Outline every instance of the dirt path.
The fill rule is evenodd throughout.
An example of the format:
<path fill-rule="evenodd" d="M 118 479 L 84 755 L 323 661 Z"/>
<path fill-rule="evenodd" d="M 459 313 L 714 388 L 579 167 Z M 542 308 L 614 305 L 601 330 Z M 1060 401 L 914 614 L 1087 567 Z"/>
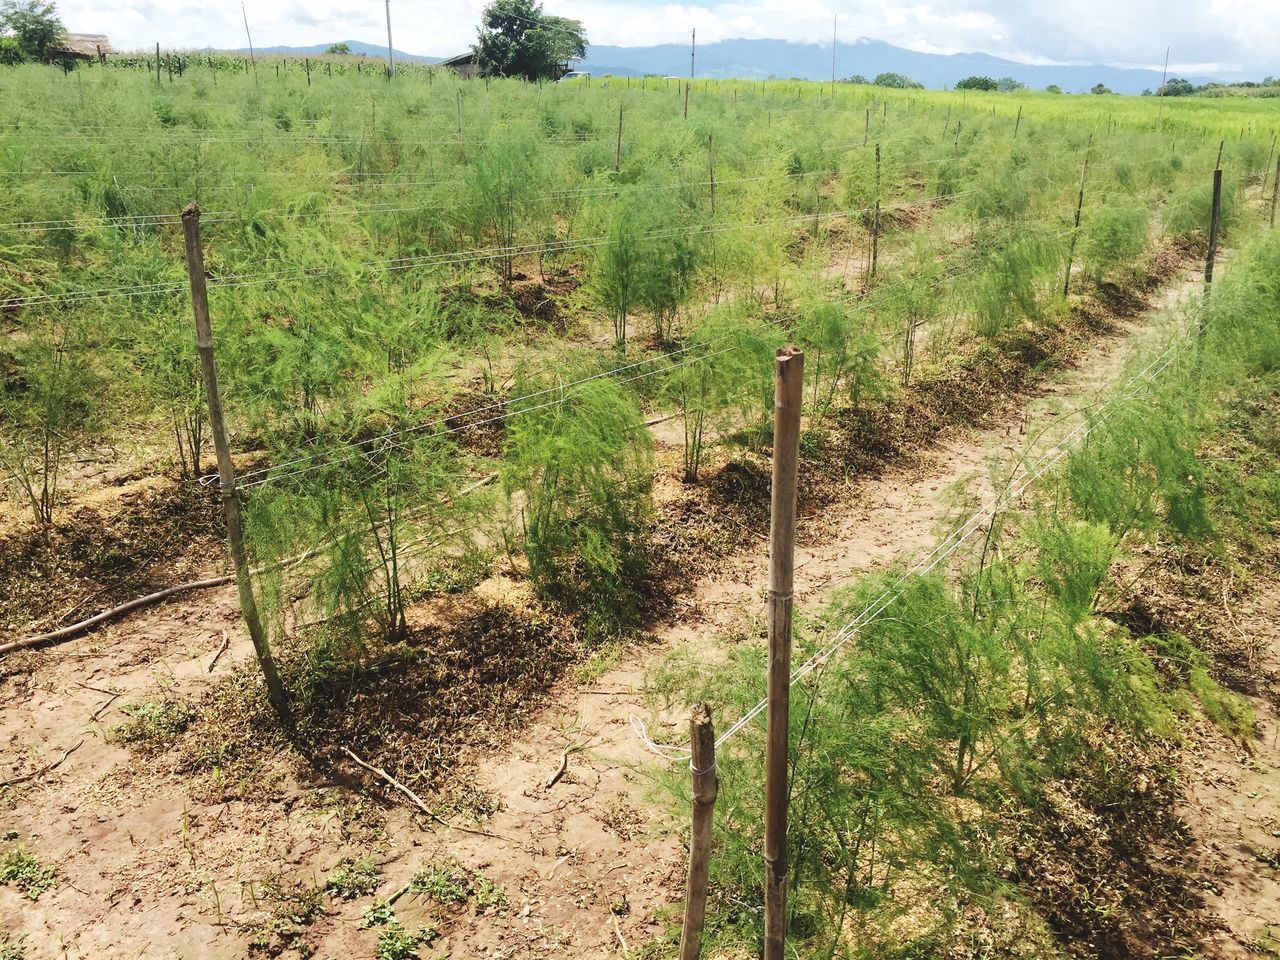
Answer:
<path fill-rule="evenodd" d="M 56 864 L 60 881 L 35 903 L 0 885 L 0 929 L 26 933 L 29 957 L 242 957 L 255 936 L 278 948 L 295 938 L 321 956 L 373 957 L 376 932 L 359 927 L 366 898 L 305 919 L 298 891 L 314 887 L 345 858 L 373 856 L 382 866 L 378 896 L 398 891 L 419 866 L 454 859 L 505 888 L 507 907 L 494 915 L 460 910 L 434 919 L 442 934 L 422 956 L 596 957 L 632 949 L 661 929 L 660 910 L 680 888 L 683 859 L 678 829 L 652 800 L 654 761 L 632 734 L 626 718 L 644 714 L 644 671 L 664 653 L 761 616 L 766 555 L 764 543 L 724 565 L 680 599 L 652 649 L 634 650 L 587 688 L 566 684 L 539 717 L 506 750 L 475 758 L 476 784 L 498 807 L 484 829 L 498 838 L 445 830 L 427 831 L 404 810 L 369 817 L 370 804 L 348 790 L 297 771 L 264 770 L 257 800 L 230 799 L 213 790 L 193 797 L 181 775 L 136 757 L 103 736 L 130 700 L 193 693 L 251 653 L 238 623 L 234 592 L 225 590 L 162 607 L 70 644 L 0 660 L 0 778 L 43 766 L 81 744 L 47 775 L 0 795 L 0 830 L 14 832 L 40 860 Z M 941 444 L 881 478 L 854 483 L 844 504 L 801 520 L 795 589 L 801 605 L 820 604 L 833 586 L 932 545 L 956 502 L 986 496 L 990 458 L 1007 458 L 1027 445 L 1023 428 L 1089 402 L 1096 389 L 1117 379 L 1136 344 L 1163 327 L 1196 284 L 1184 270 L 1158 308 L 1093 348 L 1074 369 L 1051 380 L 1036 398 L 1007 412 L 986 430 L 949 433 Z M 657 734 L 683 741 L 685 713 L 681 707 L 650 718 Z M 396 913 L 410 930 L 429 917 L 428 907 L 411 893 L 397 902 Z M 1046 445 L 1067 426 L 1058 426 L 1038 442 Z"/>
<path fill-rule="evenodd" d="M 1209 904 L 1226 925 L 1211 938 L 1211 946 L 1222 957 L 1280 957 L 1280 711 L 1275 696 L 1250 698 L 1257 715 L 1259 736 L 1245 748 L 1223 736 L 1219 729 L 1204 723 L 1198 733 L 1201 742 L 1189 753 L 1193 758 L 1187 800 L 1181 813 L 1202 847 L 1215 886 L 1205 892 Z M 1272 583 L 1249 598 L 1236 615 L 1242 634 L 1255 641 L 1258 654 L 1257 675 L 1266 679 L 1264 686 L 1273 690 L 1280 671 L 1280 583 Z"/>

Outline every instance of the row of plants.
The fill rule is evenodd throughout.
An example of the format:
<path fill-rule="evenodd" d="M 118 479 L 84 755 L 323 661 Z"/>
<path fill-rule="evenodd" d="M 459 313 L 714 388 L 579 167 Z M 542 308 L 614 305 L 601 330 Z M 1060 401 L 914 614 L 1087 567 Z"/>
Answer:
<path fill-rule="evenodd" d="M 922 575 L 889 570 L 838 592 L 827 608 L 798 621 L 795 663 L 811 655 L 887 588 L 898 598 L 793 692 L 790 813 L 790 937 L 798 955 L 824 957 L 980 956 L 995 947 L 1002 956 L 1159 956 L 1194 946 L 1200 907 L 1193 880 L 1159 865 L 1178 856 L 1159 852 L 1181 829 L 1175 814 L 1179 774 L 1167 757 L 1193 714 L 1204 715 L 1241 743 L 1255 735 L 1250 704 L 1214 681 L 1214 658 L 1178 633 L 1138 629 L 1123 611 L 1153 558 L 1195 569 L 1222 564 L 1241 585 L 1270 554 L 1280 486 L 1280 446 L 1266 421 L 1277 397 L 1280 243 L 1274 234 L 1251 244 L 1193 313 L 1193 329 L 1156 356 L 1145 356 L 1104 404 L 1085 410 L 1091 428 L 1060 468 L 984 526 L 951 572 Z M 762 724 L 752 724 L 720 750 L 710 936 L 722 956 L 754 956 L 761 934 Z M 724 638 L 710 653 L 683 651 L 654 670 L 650 685 L 657 706 L 707 701 L 722 729 L 763 693 L 764 645 L 753 635 Z M 666 782 L 682 810 L 687 802 L 687 774 L 675 770 Z M 1216 455 L 1228 433 L 1244 456 Z M 995 471 L 1011 483 L 1017 464 Z"/>

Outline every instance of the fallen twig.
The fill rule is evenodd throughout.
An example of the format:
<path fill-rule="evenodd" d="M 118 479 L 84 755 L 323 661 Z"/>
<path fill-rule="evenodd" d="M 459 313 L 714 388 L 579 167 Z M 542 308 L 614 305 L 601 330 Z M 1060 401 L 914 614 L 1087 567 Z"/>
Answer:
<path fill-rule="evenodd" d="M 67 640 L 86 632 L 94 627 L 113 620 L 136 609 L 151 605 L 179 593 L 200 589 L 212 588 L 233 582 L 233 576 L 221 576 L 213 578 L 181 584 L 155 592 L 102 612 L 83 621 L 49 632 L 28 637 L 0 645 L 0 655 L 45 644 Z"/>
<path fill-rule="evenodd" d="M 611 914 L 614 930 L 621 947 L 624 957 L 629 957 L 629 948 L 621 932 L 616 914 Z"/>
<path fill-rule="evenodd" d="M 83 738 L 73 746 L 65 751 L 61 757 L 38 770 L 1 782 L 0 787 L 9 787 L 37 778 L 57 767 L 82 745 L 84 741 Z"/>
<path fill-rule="evenodd" d="M 343 752 L 361 767 L 373 773 L 411 800 L 422 813 L 443 826 L 456 831 L 512 843 L 519 843 L 513 839 L 485 831 L 458 826 L 446 820 L 432 810 L 408 787 L 401 783 L 381 768 L 372 765 L 363 760 L 348 748 L 344 747 Z"/>
<path fill-rule="evenodd" d="M 568 745 L 563 751 L 559 767 L 544 785 L 544 789 L 550 790 L 563 776 L 567 771 L 567 766 L 568 756 L 572 753 L 578 752 L 584 749 L 588 745 L 585 743 Z"/>
<path fill-rule="evenodd" d="M 230 637 L 224 630 L 222 633 L 223 639 L 220 647 L 208 665 L 207 672 L 211 674 L 220 658 L 229 647 Z"/>

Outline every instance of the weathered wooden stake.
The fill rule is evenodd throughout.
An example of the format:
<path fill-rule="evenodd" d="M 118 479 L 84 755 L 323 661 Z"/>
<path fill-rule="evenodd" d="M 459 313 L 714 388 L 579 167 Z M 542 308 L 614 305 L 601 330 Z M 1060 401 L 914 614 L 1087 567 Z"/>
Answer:
<path fill-rule="evenodd" d="M 690 88 L 691 84 L 687 81 L 684 86 L 683 118 L 687 121 Z"/>
<path fill-rule="evenodd" d="M 157 85 L 161 86 L 161 64 L 160 45 L 157 41 L 156 46 L 156 77 Z"/>
<path fill-rule="evenodd" d="M 880 225 L 881 190 L 881 144 L 877 143 L 875 149 L 875 202 L 872 226 L 872 241 L 871 260 L 869 274 L 870 279 L 875 279 L 878 261 L 878 237 Z"/>
<path fill-rule="evenodd" d="M 1277 194 L 1280 193 L 1280 158 L 1276 159 L 1276 169 L 1271 200 L 1270 219 L 1270 227 L 1275 228 L 1277 200 Z"/>
<path fill-rule="evenodd" d="M 1210 287 L 1213 277 L 1214 261 L 1215 261 L 1219 228 L 1222 180 L 1222 170 L 1220 167 L 1214 171 L 1211 216 L 1209 238 L 1204 277 L 1206 290 Z"/>
<path fill-rule="evenodd" d="M 680 960 L 698 960 L 706 909 L 714 806 L 718 790 L 716 768 L 714 728 L 709 707 L 704 704 L 693 709 L 691 717 L 691 744 L 692 808 L 689 865 L 686 892 L 686 902 L 679 954 Z"/>
<path fill-rule="evenodd" d="M 1023 111 L 1023 108 L 1020 104 L 1015 123 L 1015 127 L 1013 133 L 1013 138 L 1016 139 L 1019 131 L 1021 119 Z"/>
<path fill-rule="evenodd" d="M 775 401 L 768 604 L 768 699 L 765 786 L 766 799 L 764 848 L 765 878 L 765 927 L 764 960 L 784 960 L 788 863 L 787 842 L 789 709 L 796 491 L 802 399 L 804 354 L 799 348 L 791 346 L 778 349 L 775 366 Z"/>
<path fill-rule="evenodd" d="M 708 132 L 707 145 L 708 155 L 710 211 L 714 217 L 715 211 L 715 189 L 716 185 L 715 176 L 714 158 L 712 134 Z"/>
<path fill-rule="evenodd" d="M 311 70 L 309 58 L 304 58 L 304 69 L 306 76 L 307 87 L 311 85 Z"/>
<path fill-rule="evenodd" d="M 864 123 L 864 139 L 863 146 L 867 145 L 869 138 L 869 129 L 870 109 L 868 105 L 865 110 Z"/>
<path fill-rule="evenodd" d="M 1215 166 L 1215 170 L 1221 169 L 1221 163 L 1223 151 L 1225 144 L 1225 140 L 1220 141 L 1220 145 Z"/>
<path fill-rule="evenodd" d="M 1087 154 L 1082 166 L 1082 172 L 1077 204 L 1066 267 L 1066 273 L 1064 281 L 1063 294 L 1065 299 L 1069 294 L 1074 252 L 1076 245 L 1081 218 L 1085 184 L 1087 173 L 1088 158 Z"/>
<path fill-rule="evenodd" d="M 1273 133 L 1273 137 L 1270 146 L 1268 159 L 1266 164 L 1263 168 L 1262 177 L 1262 197 L 1265 201 L 1265 193 L 1266 177 L 1271 168 L 1271 161 L 1274 156 L 1277 139 L 1277 135 Z"/>
<path fill-rule="evenodd" d="M 615 156 L 615 171 L 620 171 L 620 157 L 623 128 L 623 106 L 620 102 L 619 106 L 618 123 L 617 140 Z"/>
<path fill-rule="evenodd" d="M 238 586 L 241 610 L 263 674 L 270 702 L 283 721 L 289 721 L 288 698 L 276 671 L 268 640 L 260 619 L 250 579 L 250 571 L 244 546 L 239 504 L 235 487 L 234 468 L 225 429 L 216 372 L 199 224 L 201 214 L 197 204 L 191 203 L 182 213 L 186 260 L 188 269 L 198 351 L 219 472 L 219 484 L 228 533 L 228 538 Z"/>

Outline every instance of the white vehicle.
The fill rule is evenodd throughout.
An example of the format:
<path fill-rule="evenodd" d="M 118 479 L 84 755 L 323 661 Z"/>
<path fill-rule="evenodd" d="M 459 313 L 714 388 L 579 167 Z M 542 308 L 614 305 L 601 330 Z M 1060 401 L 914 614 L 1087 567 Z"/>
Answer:
<path fill-rule="evenodd" d="M 560 78 L 557 82 L 561 82 L 591 77 L 590 72 L 569 71 Z"/>

